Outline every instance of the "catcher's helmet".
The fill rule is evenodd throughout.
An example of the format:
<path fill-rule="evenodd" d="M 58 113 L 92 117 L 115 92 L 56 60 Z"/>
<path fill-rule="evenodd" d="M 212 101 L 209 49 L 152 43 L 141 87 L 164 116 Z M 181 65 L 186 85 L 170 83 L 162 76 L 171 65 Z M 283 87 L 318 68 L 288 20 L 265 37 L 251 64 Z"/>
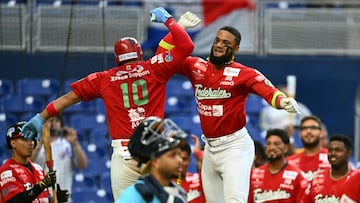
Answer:
<path fill-rule="evenodd" d="M 121 65 L 125 62 L 129 60 L 135 59 L 142 60 L 143 58 L 143 53 L 141 47 L 141 46 L 135 38 L 131 37 L 125 37 L 120 39 L 115 43 L 114 47 L 115 61 L 115 62 L 117 65 Z"/>
<path fill-rule="evenodd" d="M 10 150 L 12 148 L 10 142 L 13 139 L 19 138 L 23 138 L 22 132 L 22 128 L 26 123 L 25 121 L 21 121 L 14 124 L 7 129 L 6 136 L 6 140 L 7 146 Z M 34 149 L 36 146 L 37 142 L 35 138 L 33 139 L 34 143 Z"/>
<path fill-rule="evenodd" d="M 149 117 L 145 118 L 135 130 L 132 136 L 128 145 L 128 148 L 133 158 L 137 159 L 139 163 L 139 167 L 143 163 L 145 163 L 152 159 L 160 156 L 164 153 L 174 148 L 179 146 L 184 143 L 187 136 L 187 134 L 176 125 L 172 120 L 168 119 L 163 120 L 157 117 Z"/>

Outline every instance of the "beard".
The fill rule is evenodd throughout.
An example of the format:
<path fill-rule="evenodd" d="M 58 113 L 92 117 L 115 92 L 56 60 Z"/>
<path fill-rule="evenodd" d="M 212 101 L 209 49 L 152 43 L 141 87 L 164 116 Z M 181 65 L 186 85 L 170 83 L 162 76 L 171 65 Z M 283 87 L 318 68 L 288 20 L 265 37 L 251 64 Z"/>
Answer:
<path fill-rule="evenodd" d="M 231 47 L 227 47 L 226 54 L 222 56 L 214 56 L 212 47 L 211 49 L 211 53 L 209 59 L 212 64 L 217 65 L 225 65 L 230 64 L 233 59 L 233 53 L 231 52 L 232 48 Z"/>
<path fill-rule="evenodd" d="M 304 148 L 313 148 L 319 145 L 320 141 L 320 140 L 319 136 L 317 139 L 312 142 L 306 142 L 302 139 L 301 138 Z"/>
<path fill-rule="evenodd" d="M 272 157 L 266 156 L 266 157 L 268 161 L 277 161 L 282 159 L 284 157 L 282 155 L 279 155 L 275 156 L 270 156 Z"/>

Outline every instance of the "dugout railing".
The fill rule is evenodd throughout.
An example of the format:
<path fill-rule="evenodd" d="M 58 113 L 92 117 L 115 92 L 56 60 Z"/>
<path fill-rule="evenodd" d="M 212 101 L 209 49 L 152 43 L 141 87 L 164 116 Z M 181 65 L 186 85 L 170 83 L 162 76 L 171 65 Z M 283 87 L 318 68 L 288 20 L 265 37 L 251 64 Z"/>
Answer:
<path fill-rule="evenodd" d="M 144 1 L 137 4 L 113 3 L 117 1 L 98 1 L 92 0 L 84 1 L 80 0 L 73 4 L 68 1 L 62 1 L 59 5 L 59 0 L 51 1 L 29 1 L 9 4 L 10 1 L 2 0 L 0 7 L 0 51 L 23 51 L 32 52 L 45 51 L 100 52 L 111 52 L 114 41 L 121 36 L 135 36 L 141 43 L 148 39 L 148 27 L 153 26 L 161 28 L 162 25 L 154 25 L 149 23 L 147 19 L 148 10 L 157 6 L 163 6 L 170 9 L 176 19 L 188 9 L 203 18 L 201 1 Z M 220 17 L 206 26 L 204 24 L 197 30 L 198 34 L 193 38 L 196 46 L 194 54 L 207 54 L 215 31 L 221 26 L 229 24 L 241 29 L 242 38 L 240 54 L 265 55 L 360 55 L 360 3 L 356 1 L 349 1 L 338 3 L 324 3 L 320 0 L 313 3 L 299 3 L 299 1 L 258 1 L 256 10 L 239 9 Z"/>

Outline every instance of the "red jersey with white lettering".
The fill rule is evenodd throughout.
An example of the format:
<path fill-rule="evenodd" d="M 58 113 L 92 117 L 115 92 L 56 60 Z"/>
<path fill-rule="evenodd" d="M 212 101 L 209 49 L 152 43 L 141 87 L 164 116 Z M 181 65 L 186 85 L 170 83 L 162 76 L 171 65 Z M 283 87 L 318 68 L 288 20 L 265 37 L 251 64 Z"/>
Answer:
<path fill-rule="evenodd" d="M 317 172 L 322 169 L 328 168 L 332 167 L 331 166 L 328 160 L 328 154 L 327 156 L 328 151 L 326 148 L 322 148 L 318 154 L 311 156 L 305 155 L 304 151 L 301 152 L 297 154 L 292 155 L 286 158 L 288 163 L 298 167 L 299 168 L 304 171 L 308 180 L 312 180 L 312 179 L 316 172 Z"/>
<path fill-rule="evenodd" d="M 248 203 L 288 203 L 305 203 L 303 197 L 304 199 L 305 192 L 308 186 L 308 182 L 305 177 L 303 172 L 298 168 L 290 164 L 286 164 L 278 173 L 274 174 L 270 173 L 268 169 L 268 164 L 253 169 L 251 174 L 249 195 L 248 199 Z"/>
<path fill-rule="evenodd" d="M 351 174 L 345 183 L 342 188 L 342 196 L 340 200 L 340 203 L 360 203 L 360 169 L 358 169 Z"/>
<path fill-rule="evenodd" d="M 129 139 L 133 131 L 145 117 L 151 116 L 164 117 L 165 95 L 166 83 L 175 72 L 176 64 L 181 62 L 191 53 L 194 46 L 191 39 L 181 27 L 174 23 L 172 18 L 165 23 L 179 43 L 175 48 L 169 51 L 163 52 L 147 60 L 112 68 L 112 69 L 91 74 L 83 79 L 71 84 L 71 87 L 75 94 L 85 101 L 89 101 L 98 98 L 103 99 L 106 111 L 109 131 L 113 139 Z"/>
<path fill-rule="evenodd" d="M 214 138 L 219 137 L 233 133 L 244 127 L 246 123 L 246 117 L 245 106 L 248 95 L 251 93 L 257 94 L 266 100 L 271 106 L 278 106 L 272 99 L 274 95 L 278 91 L 266 77 L 257 70 L 246 66 L 236 62 L 233 62 L 222 69 L 218 70 L 214 68 L 213 64 L 198 57 L 190 57 L 186 58 L 179 71 L 180 74 L 184 75 L 191 81 L 195 94 L 202 131 L 207 138 Z M 175 44 L 170 33 L 162 41 L 169 45 Z M 161 47 L 161 42 L 157 52 L 162 50 L 166 47 Z M 172 46 L 168 46 L 165 48 L 172 48 Z"/>
<path fill-rule="evenodd" d="M 332 179 L 330 175 L 330 168 L 327 168 L 316 173 L 311 182 L 310 191 L 307 202 L 339 202 L 340 198 L 342 194 L 341 191 L 344 186 L 346 181 L 351 174 L 353 172 L 351 171 L 345 176 L 337 180 Z"/>
<path fill-rule="evenodd" d="M 181 185 L 183 189 L 187 192 L 187 199 L 189 203 L 205 203 L 205 198 L 202 186 L 201 178 L 201 174 L 197 173 L 189 173 L 189 171 L 186 175 L 186 176 L 185 180 L 182 180 Z"/>
<path fill-rule="evenodd" d="M 6 202 L 18 194 L 32 188 L 41 181 L 44 177 L 44 172 L 42 168 L 37 164 L 29 161 L 32 171 L 23 165 L 18 163 L 14 159 L 10 158 L 1 166 L 0 171 L 0 177 L 1 203 L 5 203 Z M 46 188 L 36 199 L 31 202 L 34 203 L 49 203 L 49 192 Z"/>

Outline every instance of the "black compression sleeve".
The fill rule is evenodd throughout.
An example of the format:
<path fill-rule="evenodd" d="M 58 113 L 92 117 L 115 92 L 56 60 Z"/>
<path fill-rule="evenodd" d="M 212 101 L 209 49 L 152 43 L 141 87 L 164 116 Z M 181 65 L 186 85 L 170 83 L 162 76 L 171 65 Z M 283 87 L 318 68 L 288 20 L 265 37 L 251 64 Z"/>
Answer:
<path fill-rule="evenodd" d="M 39 185 L 35 185 L 32 189 L 28 190 L 25 191 L 18 194 L 11 199 L 6 202 L 9 203 L 20 203 L 18 202 L 25 203 L 31 203 L 42 191 L 43 193 L 43 189 L 41 189 Z"/>

